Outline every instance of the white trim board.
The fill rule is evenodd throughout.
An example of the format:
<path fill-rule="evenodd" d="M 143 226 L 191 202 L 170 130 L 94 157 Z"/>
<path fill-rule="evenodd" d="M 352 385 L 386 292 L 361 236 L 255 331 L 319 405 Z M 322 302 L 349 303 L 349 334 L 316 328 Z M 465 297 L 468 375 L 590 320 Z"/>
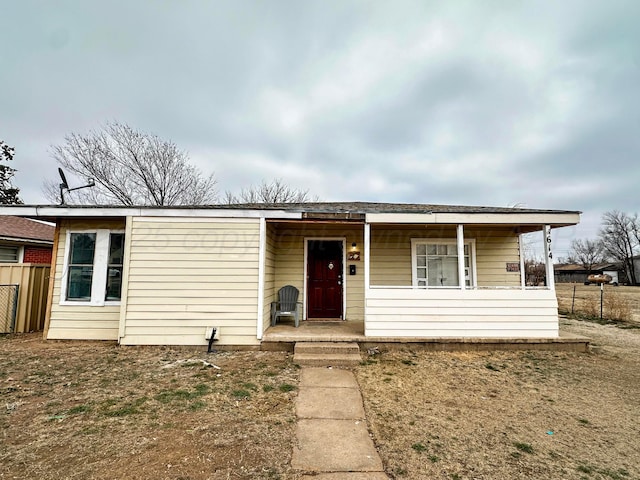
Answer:
<path fill-rule="evenodd" d="M 264 307 L 265 301 L 264 297 L 265 285 L 265 270 L 266 248 L 266 220 L 261 217 L 259 228 L 259 243 L 258 288 L 257 323 L 257 339 L 261 340 L 263 336 L 264 320 Z"/>
<path fill-rule="evenodd" d="M 286 219 L 302 219 L 302 212 L 291 212 L 280 210 L 263 210 L 211 208 L 206 209 L 196 208 L 174 208 L 168 207 L 162 208 L 119 207 L 113 208 L 88 207 L 70 208 L 50 206 L 15 206 L 11 207 L 1 207 L 2 215 L 9 215 L 33 217 L 93 217 L 97 218 L 110 217 L 189 217 L 212 218 L 263 218 Z"/>
<path fill-rule="evenodd" d="M 519 225 L 535 225 L 548 224 L 552 226 L 565 226 L 578 224 L 581 216 L 577 213 L 519 213 L 515 212 L 502 214 L 498 213 L 489 214 L 467 213 L 443 213 L 421 214 L 399 213 L 366 213 L 366 223 L 411 224 L 462 224 L 467 225 L 474 224 Z"/>

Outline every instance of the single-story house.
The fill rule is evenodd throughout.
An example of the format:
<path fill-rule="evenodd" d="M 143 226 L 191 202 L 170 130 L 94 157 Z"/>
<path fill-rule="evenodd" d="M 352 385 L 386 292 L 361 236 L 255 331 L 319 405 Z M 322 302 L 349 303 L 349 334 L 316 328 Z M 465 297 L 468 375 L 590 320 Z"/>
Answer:
<path fill-rule="evenodd" d="M 51 262 L 55 227 L 51 224 L 13 216 L 0 216 L 0 333 L 20 333 L 40 330 L 44 328 L 50 266 Z"/>
<path fill-rule="evenodd" d="M 620 263 L 604 262 L 602 263 L 594 264 L 590 270 L 585 269 L 583 265 L 573 264 L 562 264 L 554 265 L 555 277 L 556 283 L 586 283 L 588 275 L 608 275 L 612 277 L 611 283 L 619 284 L 620 283 L 626 283 L 626 277 L 623 269 Z"/>
<path fill-rule="evenodd" d="M 366 338 L 558 338 L 558 319 L 551 258 L 551 229 L 578 224 L 580 212 L 536 209 L 353 202 L 349 203 L 257 204 L 175 207 L 59 206 L 6 206 L 0 212 L 56 221 L 55 259 L 46 333 L 48 339 L 90 339 L 115 340 L 124 345 L 160 344 L 207 345 L 206 332 L 211 326 L 217 329 L 219 345 L 259 346 L 271 323 L 271 304 L 282 286 L 292 285 L 299 289 L 303 324 L 329 320 L 353 323 Z M 521 235 L 543 230 L 548 284 L 544 287 L 525 286 Z"/>

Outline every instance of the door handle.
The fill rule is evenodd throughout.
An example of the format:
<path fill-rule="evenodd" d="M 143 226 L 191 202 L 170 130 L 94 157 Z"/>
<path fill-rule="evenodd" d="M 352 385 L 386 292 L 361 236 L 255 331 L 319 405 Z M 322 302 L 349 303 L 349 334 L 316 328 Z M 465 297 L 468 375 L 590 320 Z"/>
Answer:
<path fill-rule="evenodd" d="M 338 279 L 337 285 L 342 285 L 342 282 L 339 280 Z"/>

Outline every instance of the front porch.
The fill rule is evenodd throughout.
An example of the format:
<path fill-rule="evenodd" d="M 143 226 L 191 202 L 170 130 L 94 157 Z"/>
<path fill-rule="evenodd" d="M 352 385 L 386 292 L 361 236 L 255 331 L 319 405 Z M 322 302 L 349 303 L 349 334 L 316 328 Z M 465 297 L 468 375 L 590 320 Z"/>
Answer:
<path fill-rule="evenodd" d="M 380 352 L 402 349 L 430 351 L 482 351 L 505 350 L 535 350 L 585 352 L 589 352 L 589 338 L 560 333 L 557 338 L 477 338 L 455 337 L 400 337 L 364 336 L 364 322 L 354 321 L 330 322 L 315 322 L 303 321 L 297 329 L 292 323 L 285 322 L 267 329 L 262 339 L 261 350 L 270 351 L 286 351 L 293 352 L 296 342 L 334 342 L 338 343 L 355 342 L 360 346 L 361 351 L 377 347 Z"/>
<path fill-rule="evenodd" d="M 446 338 L 448 342 L 494 339 L 492 343 L 515 338 L 555 340 L 558 336 L 557 306 L 552 275 L 545 286 L 528 286 L 525 279 L 522 234 L 542 230 L 547 271 L 551 271 L 550 225 L 481 224 L 371 223 L 363 217 L 346 219 L 287 221 L 275 220 L 266 222 L 264 230 L 265 259 L 264 278 L 264 315 L 259 338 L 263 342 L 291 342 L 319 338 L 323 341 L 387 342 L 414 343 Z M 299 291 L 301 327 L 291 331 L 283 325 L 267 328 L 270 323 L 269 306 L 276 298 L 278 290 L 285 285 L 294 285 Z M 311 283 L 311 273 L 323 269 L 332 270 L 330 290 L 339 294 L 331 297 L 339 323 L 306 322 L 313 316 L 312 301 L 322 304 L 327 297 L 317 283 Z M 311 251 L 319 245 L 334 256 L 312 264 Z"/>

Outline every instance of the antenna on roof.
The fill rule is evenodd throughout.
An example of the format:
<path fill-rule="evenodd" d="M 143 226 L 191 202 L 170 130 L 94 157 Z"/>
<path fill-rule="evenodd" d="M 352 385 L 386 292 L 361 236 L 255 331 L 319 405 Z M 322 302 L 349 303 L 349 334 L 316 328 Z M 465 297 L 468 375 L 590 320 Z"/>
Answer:
<path fill-rule="evenodd" d="M 65 175 L 62 169 L 58 167 L 58 172 L 60 177 L 62 181 L 59 185 L 60 189 L 60 193 L 61 205 L 65 205 L 64 191 L 70 192 L 72 191 L 95 186 L 95 182 L 93 178 L 88 178 L 88 184 L 79 187 L 69 188 L 69 186 Z"/>

